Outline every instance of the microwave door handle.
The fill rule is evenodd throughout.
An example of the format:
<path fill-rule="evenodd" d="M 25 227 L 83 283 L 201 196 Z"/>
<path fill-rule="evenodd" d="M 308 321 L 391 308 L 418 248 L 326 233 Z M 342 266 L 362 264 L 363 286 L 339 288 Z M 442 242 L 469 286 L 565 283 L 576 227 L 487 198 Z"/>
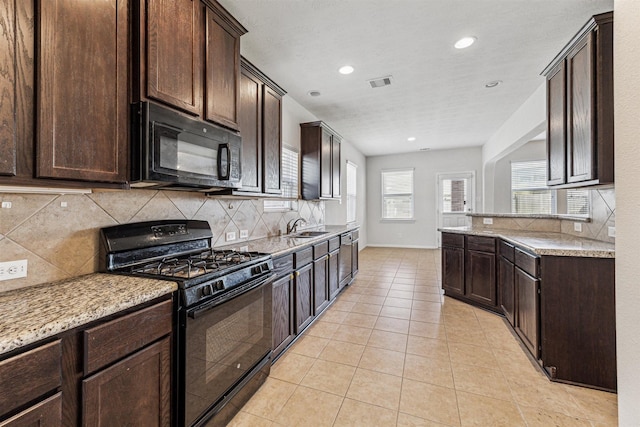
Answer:
<path fill-rule="evenodd" d="M 230 176 L 231 158 L 231 153 L 230 148 L 228 143 L 218 145 L 217 165 L 218 173 L 218 180 L 229 180 Z M 222 157 L 222 153 L 225 153 L 226 163 L 226 167 L 223 171 Z"/>

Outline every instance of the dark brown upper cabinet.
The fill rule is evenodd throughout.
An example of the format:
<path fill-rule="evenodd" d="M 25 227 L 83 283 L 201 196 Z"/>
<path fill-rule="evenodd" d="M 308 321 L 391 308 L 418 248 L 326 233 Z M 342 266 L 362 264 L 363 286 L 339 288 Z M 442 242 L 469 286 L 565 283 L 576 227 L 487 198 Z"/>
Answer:
<path fill-rule="evenodd" d="M 247 31 L 221 6 L 215 1 L 187 0 L 136 0 L 134 11 L 135 27 L 133 61 L 133 100 L 151 99 L 231 129 L 238 131 L 240 90 L 240 36 Z"/>
<path fill-rule="evenodd" d="M 145 71 L 140 77 L 144 92 L 140 95 L 159 101 L 188 112 L 200 115 L 202 110 L 202 75 L 203 71 L 201 41 L 203 7 L 199 0 L 176 0 L 172 1 L 154 0 L 138 0 L 140 4 L 139 9 L 139 21 L 144 27 L 140 30 L 139 47 L 142 49 L 140 59 L 146 58 Z"/>
<path fill-rule="evenodd" d="M 15 101 L 17 89 L 16 73 L 15 66 L 17 61 L 16 52 L 17 45 L 16 16 L 16 7 L 15 0 L 3 2 L 0 8 L 0 25 L 3 31 L 0 41 L 0 175 L 9 175 L 13 176 L 16 174 L 17 148 L 16 144 L 18 129 L 15 115 L 16 107 Z"/>
<path fill-rule="evenodd" d="M 89 181 L 123 182 L 127 180 L 128 151 L 128 55 L 129 15 L 127 0 L 112 0 L 97 2 L 87 2 L 83 0 L 51 0 L 38 2 L 38 40 L 37 167 L 37 177 L 56 178 Z"/>
<path fill-rule="evenodd" d="M 301 151 L 302 163 L 301 170 L 302 182 L 301 191 L 302 199 L 310 200 L 321 199 L 335 199 L 340 198 L 341 154 L 341 143 L 342 139 L 336 132 L 323 122 L 317 122 L 301 123 Z"/>
<path fill-rule="evenodd" d="M 282 97 L 286 92 L 248 61 L 242 57 L 240 84 L 240 107 L 239 122 L 242 139 L 242 187 L 239 191 L 248 193 L 276 195 L 281 195 L 281 157 L 282 153 L 281 126 Z"/>
<path fill-rule="evenodd" d="M 556 57 L 542 73 L 547 79 L 547 133 L 548 185 L 553 186 L 577 187 L 613 183 L 614 179 L 613 80 L 613 11 L 592 17 Z"/>

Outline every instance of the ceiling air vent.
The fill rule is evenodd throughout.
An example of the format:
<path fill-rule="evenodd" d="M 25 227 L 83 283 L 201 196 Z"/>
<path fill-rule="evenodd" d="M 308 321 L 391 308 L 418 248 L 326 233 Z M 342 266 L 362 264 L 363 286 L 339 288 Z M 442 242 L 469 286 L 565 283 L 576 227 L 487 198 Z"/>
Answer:
<path fill-rule="evenodd" d="M 386 86 L 390 85 L 392 80 L 392 76 L 388 75 L 390 76 L 386 76 L 369 80 L 368 81 L 372 88 L 377 88 Z"/>

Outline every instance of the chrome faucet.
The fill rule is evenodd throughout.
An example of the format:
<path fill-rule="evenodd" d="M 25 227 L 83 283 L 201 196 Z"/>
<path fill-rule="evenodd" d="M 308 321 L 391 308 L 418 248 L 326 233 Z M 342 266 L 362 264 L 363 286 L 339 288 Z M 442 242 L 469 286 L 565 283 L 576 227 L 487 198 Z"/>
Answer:
<path fill-rule="evenodd" d="M 301 217 L 297 218 L 297 219 L 289 221 L 287 225 L 286 234 L 290 234 L 296 231 L 297 227 L 301 223 L 306 226 L 306 221 Z"/>

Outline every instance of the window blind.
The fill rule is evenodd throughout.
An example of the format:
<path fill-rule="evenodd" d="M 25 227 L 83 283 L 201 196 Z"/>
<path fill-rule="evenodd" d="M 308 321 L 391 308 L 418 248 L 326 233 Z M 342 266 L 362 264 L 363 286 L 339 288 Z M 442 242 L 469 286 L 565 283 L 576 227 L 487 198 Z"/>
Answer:
<path fill-rule="evenodd" d="M 402 169 L 404 170 L 381 171 L 382 191 L 382 219 L 413 219 L 413 185 L 414 169 Z"/>
<path fill-rule="evenodd" d="M 283 145 L 281 163 L 282 172 L 281 176 L 282 196 L 286 198 L 298 198 L 299 166 L 299 157 L 298 152 Z M 264 200 L 263 205 L 265 210 L 296 210 L 296 202 L 288 200 Z"/>
<path fill-rule="evenodd" d="M 552 214 L 555 210 L 555 192 L 546 187 L 546 160 L 540 160 L 538 161 L 516 162 L 511 163 L 512 210 L 513 213 L 536 214 Z"/>

